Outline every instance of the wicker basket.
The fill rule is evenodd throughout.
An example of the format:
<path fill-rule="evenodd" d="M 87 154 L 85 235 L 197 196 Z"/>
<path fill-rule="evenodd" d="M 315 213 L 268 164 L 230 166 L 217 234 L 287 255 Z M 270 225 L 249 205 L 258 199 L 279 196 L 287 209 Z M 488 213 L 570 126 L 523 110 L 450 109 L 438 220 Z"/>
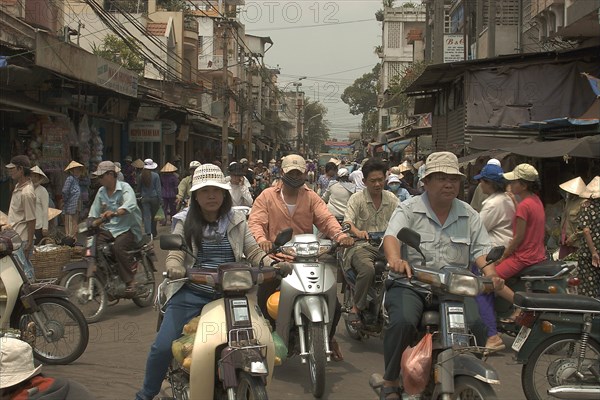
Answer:
<path fill-rule="evenodd" d="M 30 260 L 34 268 L 36 280 L 45 279 L 58 278 L 64 265 L 71 260 L 71 247 L 67 246 L 61 246 L 57 245 L 51 249 L 43 251 L 38 250 L 39 246 L 34 247 Z M 53 244 L 53 240 L 47 238 L 43 238 L 39 245 L 46 244 Z"/>
<path fill-rule="evenodd" d="M 83 259 L 85 252 L 86 248 L 82 246 L 75 246 L 71 248 L 71 260 L 78 260 Z"/>

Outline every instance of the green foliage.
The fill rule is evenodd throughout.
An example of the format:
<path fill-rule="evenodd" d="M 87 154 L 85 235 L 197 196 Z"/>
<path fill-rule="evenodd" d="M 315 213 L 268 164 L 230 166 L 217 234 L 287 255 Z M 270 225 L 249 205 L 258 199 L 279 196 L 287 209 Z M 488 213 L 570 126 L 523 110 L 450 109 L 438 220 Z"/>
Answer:
<path fill-rule="evenodd" d="M 157 7 L 163 8 L 168 11 L 187 11 L 191 8 L 191 4 L 186 0 L 157 0 L 156 3 Z"/>
<path fill-rule="evenodd" d="M 100 46 L 93 45 L 93 53 L 105 59 L 121 65 L 131 71 L 141 74 L 144 70 L 144 62 L 142 57 L 136 52 L 131 50 L 123 40 L 114 35 L 109 34 L 104 39 Z"/>
<path fill-rule="evenodd" d="M 304 116 L 304 123 L 305 135 L 304 139 L 309 153 L 317 154 L 320 151 L 325 141 L 329 140 L 330 136 L 329 135 L 330 129 L 325 118 L 327 114 L 328 110 L 325 105 L 318 101 L 312 101 L 308 98 L 305 99 Z"/>
<path fill-rule="evenodd" d="M 393 8 L 395 0 L 383 0 L 383 6 L 387 8 Z"/>
<path fill-rule="evenodd" d="M 396 107 L 399 111 L 402 120 L 406 120 L 412 113 L 414 109 L 414 101 L 403 93 L 423 72 L 429 64 L 424 61 L 420 61 L 405 65 L 400 74 L 392 78 L 388 88 L 389 96 L 384 106 L 387 108 L 390 107 Z"/>
<path fill-rule="evenodd" d="M 372 71 L 355 80 L 353 84 L 345 89 L 341 97 L 342 101 L 350 106 L 350 114 L 357 115 L 362 115 L 361 125 L 363 134 L 371 134 L 378 131 L 378 126 L 377 122 L 378 118 L 377 100 L 380 89 L 379 84 L 379 79 L 381 66 L 378 62 L 374 67 Z"/>

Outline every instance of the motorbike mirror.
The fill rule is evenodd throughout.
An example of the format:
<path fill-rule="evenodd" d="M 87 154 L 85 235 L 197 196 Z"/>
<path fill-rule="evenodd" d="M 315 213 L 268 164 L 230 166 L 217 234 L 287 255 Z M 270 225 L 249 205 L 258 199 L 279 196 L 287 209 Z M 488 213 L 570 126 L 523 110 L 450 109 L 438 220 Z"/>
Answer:
<path fill-rule="evenodd" d="M 487 255 L 485 260 L 489 263 L 494 262 L 500 259 L 504 253 L 506 247 L 502 246 L 494 246 Z"/>
<path fill-rule="evenodd" d="M 403 227 L 397 235 L 397 239 L 418 251 L 420 248 L 420 240 L 421 238 L 419 233 L 409 228 Z"/>
<path fill-rule="evenodd" d="M 160 236 L 160 248 L 164 250 L 182 250 L 185 246 L 182 236 L 177 234 L 167 234 Z"/>
<path fill-rule="evenodd" d="M 279 232 L 274 242 L 275 249 L 276 248 L 278 248 L 282 246 L 291 240 L 293 236 L 293 229 L 291 228 L 287 228 Z"/>

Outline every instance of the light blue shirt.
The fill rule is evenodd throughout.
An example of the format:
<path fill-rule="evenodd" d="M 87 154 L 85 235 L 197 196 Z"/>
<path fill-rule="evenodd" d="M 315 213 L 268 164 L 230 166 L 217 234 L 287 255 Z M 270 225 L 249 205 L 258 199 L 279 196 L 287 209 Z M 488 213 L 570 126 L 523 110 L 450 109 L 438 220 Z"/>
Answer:
<path fill-rule="evenodd" d="M 137 241 L 142 240 L 142 232 L 141 228 L 142 222 L 141 212 L 137 204 L 136 196 L 134 191 L 128 183 L 121 181 L 116 181 L 116 185 L 114 193 L 110 197 L 106 189 L 103 185 L 99 190 L 90 209 L 89 217 L 98 218 L 104 212 L 109 210 L 115 212 L 119 209 L 123 209 L 127 211 L 125 215 L 114 217 L 107 223 L 104 226 L 115 238 L 131 229 L 131 230 Z"/>

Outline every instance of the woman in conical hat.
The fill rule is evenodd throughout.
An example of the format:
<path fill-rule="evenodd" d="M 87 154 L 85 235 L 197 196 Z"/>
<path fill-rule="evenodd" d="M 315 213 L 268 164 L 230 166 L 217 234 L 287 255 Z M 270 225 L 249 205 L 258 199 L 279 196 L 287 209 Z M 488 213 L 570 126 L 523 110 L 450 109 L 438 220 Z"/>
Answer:
<path fill-rule="evenodd" d="M 177 168 L 172 164 L 167 162 L 164 167 L 160 171 L 160 176 L 162 192 L 163 206 L 165 214 L 165 219 L 161 223 L 163 226 L 167 224 L 167 220 L 173 217 L 176 213 L 176 198 L 179 181 L 178 175 L 176 174 Z"/>
<path fill-rule="evenodd" d="M 561 230 L 560 239 L 559 260 L 578 250 L 579 245 L 579 241 L 577 237 L 577 233 L 578 217 L 582 203 L 586 200 L 581 196 L 586 189 L 586 185 L 581 177 L 577 177 L 558 185 L 565 193 L 565 205 L 561 219 Z"/>
<path fill-rule="evenodd" d="M 600 176 L 596 176 L 592 180 L 586 187 L 586 190 L 580 195 L 588 200 L 582 205 L 579 216 L 579 225 L 582 230 L 582 239 L 578 253 L 578 271 L 581 282 L 579 289 L 579 294 L 597 298 L 600 294 L 600 258 L 599 254 L 600 250 Z"/>
<path fill-rule="evenodd" d="M 63 210 L 65 225 L 65 232 L 67 236 L 75 238 L 77 231 L 77 227 L 79 219 L 78 214 L 81 209 L 80 201 L 81 197 L 81 190 L 79 182 L 79 179 L 84 170 L 84 166 L 76 161 L 71 161 L 64 170 L 69 173 L 69 174 L 63 186 L 62 192 L 63 198 Z"/>
<path fill-rule="evenodd" d="M 48 178 L 39 166 L 35 166 L 31 168 L 31 178 L 34 185 L 34 191 L 36 199 L 36 205 L 35 216 L 36 218 L 34 236 L 35 234 L 35 244 L 38 244 L 43 237 L 47 236 L 48 232 L 48 225 L 49 217 L 48 213 L 49 195 L 47 189 L 42 185 L 49 182 Z"/>

